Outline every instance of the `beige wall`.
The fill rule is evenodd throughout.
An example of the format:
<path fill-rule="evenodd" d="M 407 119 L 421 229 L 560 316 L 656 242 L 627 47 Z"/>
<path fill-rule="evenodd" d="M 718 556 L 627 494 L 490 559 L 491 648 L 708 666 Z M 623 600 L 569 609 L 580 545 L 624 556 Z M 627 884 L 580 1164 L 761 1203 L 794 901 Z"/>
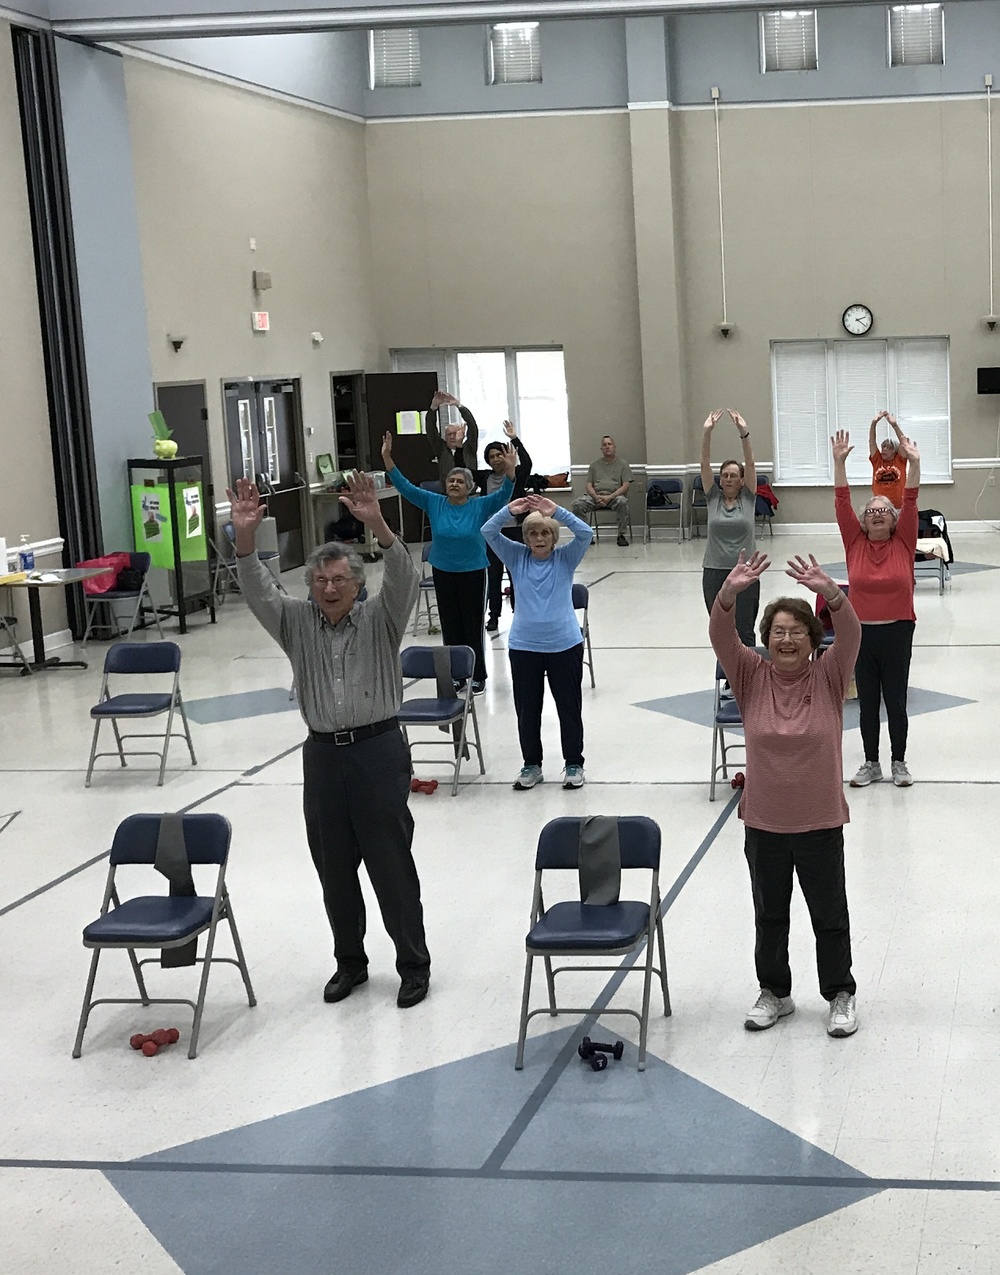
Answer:
<path fill-rule="evenodd" d="M 221 388 L 223 378 L 276 375 L 301 377 L 304 423 L 317 431 L 306 443 L 313 452 L 332 451 L 331 371 L 376 367 L 379 357 L 373 306 L 363 124 L 134 59 L 126 59 L 126 78 L 153 374 L 156 381 L 207 381 L 213 478 L 220 500 L 227 482 Z M 273 287 L 257 301 L 250 282 L 254 268 L 272 273 Z M 270 311 L 272 331 L 252 333 L 249 316 L 258 307 Z M 168 344 L 167 332 L 188 337 L 179 354 Z M 311 332 L 323 333 L 323 345 L 313 346 Z"/>
<path fill-rule="evenodd" d="M 0 22 L 0 242 L 0 297 L 4 298 L 0 319 L 0 381 L 4 388 L 0 412 L 0 453 L 6 478 L 0 503 L 0 535 L 15 547 L 23 533 L 39 542 L 59 535 L 32 244 L 9 24 Z M 45 611 L 47 628 L 62 628 L 66 621 L 60 598 L 45 599 L 53 608 Z M 14 594 L 23 637 L 27 632 L 27 614 L 21 592 Z"/>
<path fill-rule="evenodd" d="M 628 118 L 618 114 L 368 124 L 367 134 L 368 175 L 380 339 L 383 347 L 476 346 L 555 344 L 564 346 L 573 460 L 579 464 L 598 455 L 600 434 L 614 432 L 623 457 L 644 461 L 643 407 Z"/>

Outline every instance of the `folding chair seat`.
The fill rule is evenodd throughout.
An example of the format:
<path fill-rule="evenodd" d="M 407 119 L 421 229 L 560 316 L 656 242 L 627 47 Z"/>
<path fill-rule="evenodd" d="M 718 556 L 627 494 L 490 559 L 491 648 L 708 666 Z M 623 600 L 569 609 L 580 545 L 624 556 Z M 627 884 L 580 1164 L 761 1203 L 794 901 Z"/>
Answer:
<path fill-rule="evenodd" d="M 421 545 L 421 573 L 413 620 L 412 635 L 417 636 L 422 607 L 426 616 L 426 632 L 431 635 L 440 631 L 436 619 L 437 607 L 435 587 L 432 572 L 428 561 L 433 541 L 428 541 Z"/>
<path fill-rule="evenodd" d="M 599 544 L 601 528 L 612 524 L 617 534 L 618 517 L 617 510 L 609 507 L 595 507 L 587 511 L 585 519 L 593 529 L 595 539 Z M 627 507 L 627 516 L 628 536 L 631 542 L 634 537 L 630 507 Z M 606 515 L 606 520 L 602 524 L 600 515 Z M 626 502 L 628 505 L 628 499 L 626 495 Z"/>
<path fill-rule="evenodd" d="M 156 756 L 160 758 L 158 785 L 162 786 L 175 711 L 179 712 L 193 765 L 197 764 L 180 690 L 179 677 L 181 651 L 175 642 L 140 644 L 116 643 L 108 651 L 105 658 L 100 701 L 90 709 L 95 725 L 85 786 L 90 787 L 96 757 L 118 756 L 122 767 L 126 767 L 126 752 L 132 756 Z M 148 691 L 111 694 L 110 679 L 134 675 L 172 675 L 172 685 L 168 691 Z M 119 730 L 118 721 L 137 721 L 164 715 L 168 715 L 164 733 L 142 733 L 124 734 Z M 116 752 L 97 752 L 100 727 L 105 720 L 111 721 L 117 747 Z M 124 749 L 126 739 L 163 739 L 162 751 Z"/>
<path fill-rule="evenodd" d="M 447 740 L 420 739 L 420 746 L 451 748 L 454 754 L 454 766 L 451 795 L 457 795 L 462 760 L 468 757 L 471 746 L 478 754 L 480 774 L 486 774 L 472 687 L 475 657 L 471 648 L 465 646 L 445 647 L 426 647 L 416 646 L 403 649 L 400 654 L 403 679 L 433 679 L 436 683 L 436 695 L 432 698 L 404 699 L 397 717 L 409 746 L 409 728 L 433 726 L 447 732 Z M 474 740 L 468 739 L 468 724 L 471 718 Z M 464 683 L 462 691 L 455 690 L 455 682 Z M 431 759 L 421 758 L 421 764 Z"/>
<path fill-rule="evenodd" d="M 726 682 L 726 675 L 721 665 L 717 660 L 716 665 L 713 716 L 713 737 L 710 800 L 715 801 L 717 781 L 721 773 L 722 780 L 729 780 L 729 755 L 734 749 L 743 754 L 741 763 L 745 764 L 745 740 L 743 736 L 740 711 L 734 699 L 724 698 L 722 693 Z M 727 732 L 737 737 L 727 741 Z"/>
<path fill-rule="evenodd" d="M 151 563 L 151 556 L 147 553 L 129 553 L 129 570 L 141 572 L 141 583 L 139 589 L 120 589 L 116 587 L 99 594 L 84 594 L 86 606 L 86 624 L 82 644 L 84 650 L 91 635 L 97 630 L 105 630 L 111 639 L 128 641 L 144 610 L 151 611 L 160 640 L 164 636 L 160 622 L 160 618 L 148 587 L 148 573 Z M 132 609 L 127 628 L 123 634 L 116 604 L 131 603 Z M 101 607 L 108 607 L 107 623 L 98 623 L 98 614 Z"/>
<path fill-rule="evenodd" d="M 595 681 L 589 624 L 589 590 L 587 586 L 581 583 L 573 583 L 572 588 L 572 604 L 575 611 L 582 611 L 581 631 L 585 644 L 585 657 L 584 662 L 589 670 L 592 689 L 596 685 Z"/>
<path fill-rule="evenodd" d="M 515 1067 L 522 1070 L 528 1021 L 537 1014 L 630 1015 L 639 1021 L 638 1069 L 644 1071 L 652 979 L 656 973 L 663 997 L 664 1016 L 671 1016 L 658 877 L 661 845 L 660 827 L 647 816 L 621 817 L 559 817 L 545 824 L 538 838 L 530 928 L 525 941 L 526 959 Z M 601 995 L 588 1006 L 567 1006 L 556 1003 L 555 975 L 569 971 L 619 971 L 643 973 L 642 1011 L 623 1007 L 601 1007 Z M 545 905 L 543 895 L 543 873 L 568 870 L 579 873 L 580 899 Z M 652 875 L 648 901 L 625 901 L 618 899 L 621 873 L 634 870 L 647 871 Z M 534 958 L 544 960 L 548 997 L 546 1006 L 529 1010 Z M 646 947 L 643 967 L 627 960 L 615 963 L 553 966 L 553 958 L 628 957 Z M 659 966 L 653 964 L 654 940 L 658 947 Z M 618 859 L 613 855 L 617 839 Z"/>
<path fill-rule="evenodd" d="M 676 528 L 678 532 L 678 542 L 683 541 L 683 483 L 677 478 L 647 478 L 644 535 L 644 542 L 652 540 L 652 529 L 658 526 L 669 527 L 669 518 L 676 518 Z M 658 488 L 665 498 L 665 504 L 650 504 L 650 493 L 654 487 Z M 654 516 L 658 519 L 662 516 L 665 521 L 654 521 Z"/>
<path fill-rule="evenodd" d="M 232 835 L 229 821 L 218 813 L 176 815 L 138 814 L 129 816 L 118 826 L 114 838 L 100 916 L 83 930 L 83 944 L 93 951 L 72 1057 L 81 1057 L 83 1038 L 92 1009 L 98 1004 L 184 1004 L 194 1011 L 188 1057 L 195 1059 L 209 975 L 212 964 L 234 964 L 240 970 L 250 1007 L 257 1005 L 224 878 Z M 202 968 L 196 999 L 149 996 L 141 967 L 159 961 L 164 968 L 201 964 Z M 127 950 L 139 995 L 134 997 L 93 998 L 100 955 L 106 948 Z M 117 882 L 118 869 L 135 865 L 153 867 L 170 881 L 170 893 L 121 899 Z M 217 867 L 214 891 L 208 895 L 196 895 L 191 867 Z M 236 957 L 219 957 L 214 952 L 219 922 L 228 922 Z M 136 950 L 161 949 L 160 957 L 136 958 Z M 208 933 L 203 956 L 197 957 L 197 937 Z"/>

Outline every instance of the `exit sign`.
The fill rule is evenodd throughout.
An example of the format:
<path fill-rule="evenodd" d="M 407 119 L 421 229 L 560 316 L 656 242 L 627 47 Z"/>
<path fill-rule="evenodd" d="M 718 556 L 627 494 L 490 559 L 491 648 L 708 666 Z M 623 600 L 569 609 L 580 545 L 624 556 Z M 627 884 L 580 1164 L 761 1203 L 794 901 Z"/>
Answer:
<path fill-rule="evenodd" d="M 269 317 L 269 311 L 252 312 L 252 327 L 254 331 L 264 332 L 269 331 L 270 326 Z"/>

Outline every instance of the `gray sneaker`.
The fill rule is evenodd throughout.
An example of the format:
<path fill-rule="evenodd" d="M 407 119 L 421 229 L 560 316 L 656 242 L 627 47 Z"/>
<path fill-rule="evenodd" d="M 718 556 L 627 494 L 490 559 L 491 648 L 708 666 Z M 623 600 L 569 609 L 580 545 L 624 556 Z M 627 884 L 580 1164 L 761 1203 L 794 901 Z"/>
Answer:
<path fill-rule="evenodd" d="M 536 765 L 529 765 L 523 767 L 513 785 L 513 789 L 517 791 L 529 790 L 544 780 L 542 768 Z"/>
<path fill-rule="evenodd" d="M 913 780 L 904 761 L 893 761 L 891 768 L 892 780 L 894 785 L 898 787 L 905 787 L 912 786 Z"/>
<path fill-rule="evenodd" d="M 795 1007 L 791 996 L 780 998 L 768 989 L 762 988 L 757 1000 L 748 1012 L 744 1025 L 748 1031 L 762 1031 L 774 1026 L 778 1019 L 793 1014 Z"/>
<path fill-rule="evenodd" d="M 564 780 L 562 785 L 564 789 L 574 789 L 582 787 L 585 781 L 583 767 L 579 765 L 566 765 L 564 772 Z"/>
<path fill-rule="evenodd" d="M 865 761 L 850 782 L 850 786 L 858 788 L 867 786 L 873 782 L 880 782 L 884 776 L 879 762 Z"/>
<path fill-rule="evenodd" d="M 846 1037 L 855 1033 L 858 1027 L 855 996 L 846 991 L 837 992 L 830 1004 L 827 1029 L 827 1034 L 833 1037 Z"/>

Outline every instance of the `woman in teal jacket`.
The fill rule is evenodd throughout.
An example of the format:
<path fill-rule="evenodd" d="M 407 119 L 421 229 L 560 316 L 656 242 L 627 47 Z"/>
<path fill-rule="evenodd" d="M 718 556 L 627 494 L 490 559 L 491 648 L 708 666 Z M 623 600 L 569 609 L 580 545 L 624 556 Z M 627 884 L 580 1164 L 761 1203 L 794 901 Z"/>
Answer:
<path fill-rule="evenodd" d="M 394 464 L 392 457 L 392 434 L 385 433 L 381 450 L 385 469 L 396 489 L 409 501 L 426 512 L 432 533 L 430 558 L 444 645 L 463 645 L 471 647 L 475 656 L 473 691 L 480 694 L 485 688 L 486 674 L 484 651 L 484 613 L 487 559 L 481 529 L 484 523 L 511 499 L 517 455 L 512 446 L 505 449 L 506 479 L 498 490 L 487 497 L 474 497 L 475 479 L 470 470 L 455 467 L 444 478 L 444 495 L 411 484 Z"/>

